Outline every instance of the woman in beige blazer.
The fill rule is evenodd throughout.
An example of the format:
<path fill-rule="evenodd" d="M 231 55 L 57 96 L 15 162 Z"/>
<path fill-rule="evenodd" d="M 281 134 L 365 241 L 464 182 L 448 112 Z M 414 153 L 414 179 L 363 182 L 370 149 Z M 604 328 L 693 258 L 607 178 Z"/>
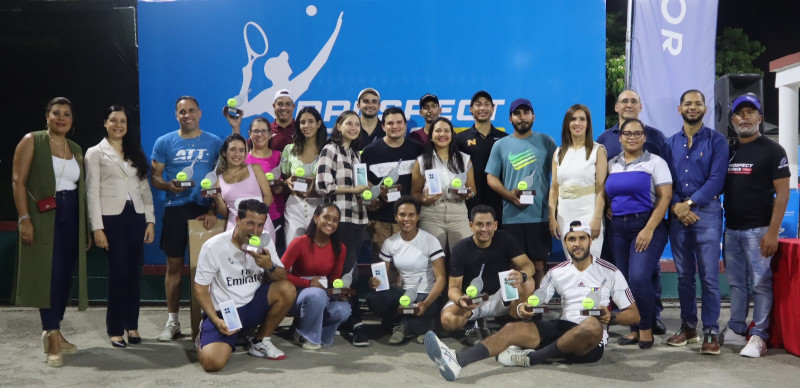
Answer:
<path fill-rule="evenodd" d="M 141 343 L 141 337 L 138 332 L 138 321 L 140 297 L 140 275 L 143 256 L 143 242 L 149 244 L 153 241 L 155 221 L 152 196 L 147 177 L 148 165 L 140 143 L 139 130 L 128 127 L 126 111 L 122 106 L 115 105 L 108 108 L 104 116 L 104 125 L 107 132 L 105 138 L 97 145 L 87 150 L 85 160 L 88 214 L 96 245 L 107 252 L 109 264 L 108 287 L 107 331 L 113 347 L 127 347 L 122 333 L 127 330 L 128 342 L 135 344 Z"/>

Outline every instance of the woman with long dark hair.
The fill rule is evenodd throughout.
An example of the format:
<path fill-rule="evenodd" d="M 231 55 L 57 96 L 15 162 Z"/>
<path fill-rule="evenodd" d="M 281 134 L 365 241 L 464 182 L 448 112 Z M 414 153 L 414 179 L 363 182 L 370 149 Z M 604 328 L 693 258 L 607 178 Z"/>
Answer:
<path fill-rule="evenodd" d="M 322 199 L 314 189 L 320 153 L 327 138 L 327 130 L 320 114 L 315 107 L 304 107 L 298 111 L 295 128 L 294 141 L 286 146 L 282 154 L 280 163 L 282 175 L 287 177 L 285 183 L 291 193 L 287 199 L 284 214 L 285 221 L 284 225 L 286 241 L 290 242 L 296 237 L 305 233 L 305 228 L 311 221 L 315 207 L 322 203 Z M 296 190 L 294 184 L 298 178 L 294 173 L 304 165 L 312 165 L 311 171 L 305 171 L 305 178 L 310 178 L 312 182 L 306 182 L 307 186 L 306 190 Z"/>
<path fill-rule="evenodd" d="M 245 164 L 247 153 L 245 140 L 240 134 L 231 134 L 224 141 L 220 149 L 217 170 L 220 193 L 214 196 L 217 212 L 228 220 L 226 230 L 234 229 L 239 201 L 246 199 L 256 199 L 270 206 L 273 202 L 272 193 L 265 175 L 259 164 Z M 264 229 L 269 232 L 274 231 L 274 227 L 269 216 Z"/>
<path fill-rule="evenodd" d="M 287 271 L 287 279 L 297 287 L 297 297 L 290 313 L 294 316 L 295 339 L 304 349 L 313 350 L 319 349 L 323 345 L 331 345 L 337 327 L 350 316 L 351 310 L 350 304 L 346 301 L 330 300 L 326 290 L 335 280 L 341 278 L 347 249 L 341 241 L 338 227 L 341 213 L 335 204 L 329 203 L 317 206 L 306 230 L 306 234 L 298 237 L 290 242 L 281 260 Z"/>
<path fill-rule="evenodd" d="M 88 212 L 90 225 L 97 246 L 106 251 L 109 265 L 108 284 L 107 331 L 113 347 L 127 347 L 123 334 L 127 330 L 128 342 L 132 344 L 141 344 L 141 337 L 138 332 L 138 322 L 140 299 L 140 276 L 143 257 L 143 242 L 150 245 L 154 238 L 154 225 L 155 221 L 152 196 L 147 178 L 149 168 L 142 148 L 138 128 L 129 127 L 127 113 L 123 106 L 113 105 L 107 109 L 103 117 L 106 134 L 99 144 L 87 150 L 85 160 Z"/>
<path fill-rule="evenodd" d="M 600 257 L 603 240 L 603 221 L 605 204 L 604 185 L 608 173 L 606 151 L 604 146 L 593 141 L 591 114 L 586 105 L 576 104 L 570 107 L 565 114 L 562 124 L 562 142 L 560 147 L 555 151 L 552 164 L 551 186 L 549 196 L 549 220 L 551 235 L 562 241 L 563 251 L 567 252 L 561 236 L 564 230 L 568 230 L 570 222 L 580 220 L 583 225 L 590 225 L 592 241 L 590 251 L 596 257 Z"/>
<path fill-rule="evenodd" d="M 59 331 L 69 297 L 73 269 L 78 263 L 78 309 L 85 310 L 88 306 L 86 275 L 86 249 L 91 245 L 85 215 L 86 194 L 82 150 L 78 144 L 66 138 L 67 134 L 74 130 L 72 104 L 67 98 L 59 97 L 49 101 L 46 107 L 46 130 L 31 132 L 25 135 L 17 146 L 14 156 L 12 178 L 12 187 L 14 200 L 19 217 L 19 256 L 15 294 L 15 304 L 21 306 L 38 307 L 43 330 L 42 340 L 48 366 L 58 367 L 63 364 L 62 353 L 69 354 L 77 352 L 77 347 L 67 341 Z"/>
<path fill-rule="evenodd" d="M 474 176 L 469 155 L 459 151 L 454 140 L 455 132 L 452 123 L 447 118 L 439 117 L 431 123 L 431 129 L 422 155 L 418 157 L 412 170 L 412 185 L 411 194 L 423 205 L 419 220 L 419 228 L 437 237 L 442 247 L 453 246 L 457 242 L 471 235 L 467 209 L 465 201 L 475 195 L 475 187 Z M 438 184 L 442 192 L 438 194 L 431 194 L 424 173 L 429 170 L 434 170 L 438 172 Z M 462 194 L 450 192 L 452 180 L 466 171 L 466 179 L 461 183 L 461 187 L 469 189 L 468 193 Z"/>
<path fill-rule="evenodd" d="M 342 113 L 337 119 L 328 143 L 323 148 L 320 154 L 316 180 L 316 191 L 325 201 L 336 204 L 341 211 L 341 218 L 338 226 L 347 252 L 343 272 L 348 273 L 352 271 L 354 284 L 357 280 L 358 272 L 356 265 L 358 253 L 365 238 L 367 219 L 366 207 L 359 200 L 361 193 L 368 189 L 368 185 L 357 185 L 354 169 L 355 165 L 361 162 L 359 150 L 359 135 L 361 130 L 359 116 L 354 111 L 350 110 Z M 356 346 L 369 346 L 369 340 L 360 318 L 357 297 L 352 297 L 351 302 L 353 306 L 350 324 L 352 328 L 352 343 Z"/>

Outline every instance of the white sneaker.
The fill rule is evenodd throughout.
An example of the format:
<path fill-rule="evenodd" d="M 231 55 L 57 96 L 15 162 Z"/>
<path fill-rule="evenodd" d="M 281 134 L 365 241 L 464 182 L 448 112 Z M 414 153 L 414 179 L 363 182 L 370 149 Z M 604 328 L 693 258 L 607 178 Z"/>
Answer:
<path fill-rule="evenodd" d="M 454 381 L 458 376 L 461 370 L 461 368 L 456 359 L 455 351 L 446 346 L 443 342 L 440 341 L 433 331 L 427 331 L 424 342 L 427 354 L 437 365 L 442 376 L 448 381 Z"/>
<path fill-rule="evenodd" d="M 767 353 L 767 347 L 765 342 L 760 337 L 756 335 L 752 335 L 746 346 L 741 350 L 740 355 L 745 357 L 749 357 L 756 358 L 763 356 Z"/>
<path fill-rule="evenodd" d="M 389 340 L 389 344 L 400 344 L 404 341 L 405 337 L 405 325 L 401 321 L 401 323 L 394 325 L 392 334 Z"/>
<path fill-rule="evenodd" d="M 322 346 L 321 344 L 317 344 L 309 342 L 307 339 L 296 331 L 295 331 L 293 335 L 293 337 L 296 343 L 300 345 L 303 349 L 308 350 L 317 350 L 321 348 Z"/>
<path fill-rule="evenodd" d="M 747 340 L 746 336 L 737 334 L 732 330 L 727 327 L 723 334 L 721 344 L 726 345 L 743 346 L 747 344 Z"/>
<path fill-rule="evenodd" d="M 177 336 L 181 334 L 181 327 L 179 322 L 175 321 L 168 321 L 165 326 L 163 330 L 156 339 L 162 342 L 170 341 Z"/>
<path fill-rule="evenodd" d="M 281 360 L 285 359 L 285 353 L 273 345 L 270 338 L 264 337 L 261 341 L 251 345 L 248 353 L 254 356 L 267 358 L 271 360 Z"/>
<path fill-rule="evenodd" d="M 529 354 L 535 351 L 532 349 L 522 349 L 516 346 L 511 346 L 496 356 L 496 360 L 502 365 L 507 366 L 513 366 L 530 367 L 530 361 Z"/>

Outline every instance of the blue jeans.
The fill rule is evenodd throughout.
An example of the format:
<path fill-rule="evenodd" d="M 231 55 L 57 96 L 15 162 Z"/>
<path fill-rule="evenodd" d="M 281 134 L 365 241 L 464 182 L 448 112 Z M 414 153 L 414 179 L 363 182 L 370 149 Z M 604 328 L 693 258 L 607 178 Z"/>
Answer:
<path fill-rule="evenodd" d="M 728 328 L 739 334 L 744 334 L 747 329 L 746 319 L 748 314 L 750 292 L 751 286 L 750 281 L 752 278 L 753 303 L 754 301 L 753 320 L 755 326 L 751 331 L 751 335 L 756 335 L 765 340 L 769 339 L 768 333 L 770 312 L 773 304 L 773 275 L 770 265 L 772 257 L 761 257 L 759 245 L 761 240 L 768 230 L 768 226 L 758 228 L 739 230 L 725 229 L 724 248 L 725 268 L 731 290 L 731 301 L 730 305 L 731 317 L 728 323 Z"/>
<path fill-rule="evenodd" d="M 667 230 L 662 220 L 655 229 L 648 248 L 642 252 L 636 252 L 636 239 L 640 231 L 645 227 L 651 216 L 651 212 L 640 213 L 618 216 L 614 216 L 612 220 L 613 228 L 613 246 L 616 264 L 628 282 L 640 313 L 640 324 L 631 326 L 632 331 L 652 329 L 656 312 L 656 291 L 657 287 L 654 283 L 663 251 L 667 241 Z"/>
<path fill-rule="evenodd" d="M 295 329 L 311 343 L 328 345 L 332 345 L 335 332 L 340 324 L 349 318 L 351 313 L 350 304 L 346 301 L 331 301 L 326 290 L 316 287 L 308 287 L 298 291 L 297 297 L 290 313 L 295 319 Z"/>
<path fill-rule="evenodd" d="M 684 226 L 681 222 L 674 218 L 670 220 L 670 240 L 679 283 L 678 287 L 681 310 L 681 318 L 689 327 L 696 328 L 698 323 L 695 272 L 699 273 L 702 290 L 702 310 L 701 315 L 704 333 L 718 334 L 721 299 L 719 285 L 719 262 L 721 250 L 720 246 L 722 234 L 722 211 L 720 199 L 713 199 L 708 205 L 695 207 L 694 211 L 700 219 L 692 225 Z"/>

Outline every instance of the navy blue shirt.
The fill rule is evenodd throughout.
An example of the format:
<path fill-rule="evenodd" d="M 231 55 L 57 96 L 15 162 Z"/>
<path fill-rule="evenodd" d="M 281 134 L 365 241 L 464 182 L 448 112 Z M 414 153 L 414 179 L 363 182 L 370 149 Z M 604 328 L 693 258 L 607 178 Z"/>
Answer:
<path fill-rule="evenodd" d="M 620 137 L 619 122 L 612 127 L 603 132 L 597 139 L 597 143 L 602 144 L 606 149 L 608 162 L 622 152 Z M 655 128 L 645 125 L 644 131 L 646 137 L 646 141 L 643 148 L 650 153 L 659 156 L 663 159 L 666 139 L 662 132 Z"/>
<path fill-rule="evenodd" d="M 682 127 L 679 132 L 667 139 L 666 144 L 666 154 L 664 158 L 669 166 L 673 177 L 673 196 L 672 203 L 681 202 L 688 198 L 699 205 L 704 206 L 721 193 L 724 186 L 728 165 L 729 149 L 727 139 L 720 133 L 704 125 L 693 137 L 691 149 L 688 145 L 688 138 Z"/>

